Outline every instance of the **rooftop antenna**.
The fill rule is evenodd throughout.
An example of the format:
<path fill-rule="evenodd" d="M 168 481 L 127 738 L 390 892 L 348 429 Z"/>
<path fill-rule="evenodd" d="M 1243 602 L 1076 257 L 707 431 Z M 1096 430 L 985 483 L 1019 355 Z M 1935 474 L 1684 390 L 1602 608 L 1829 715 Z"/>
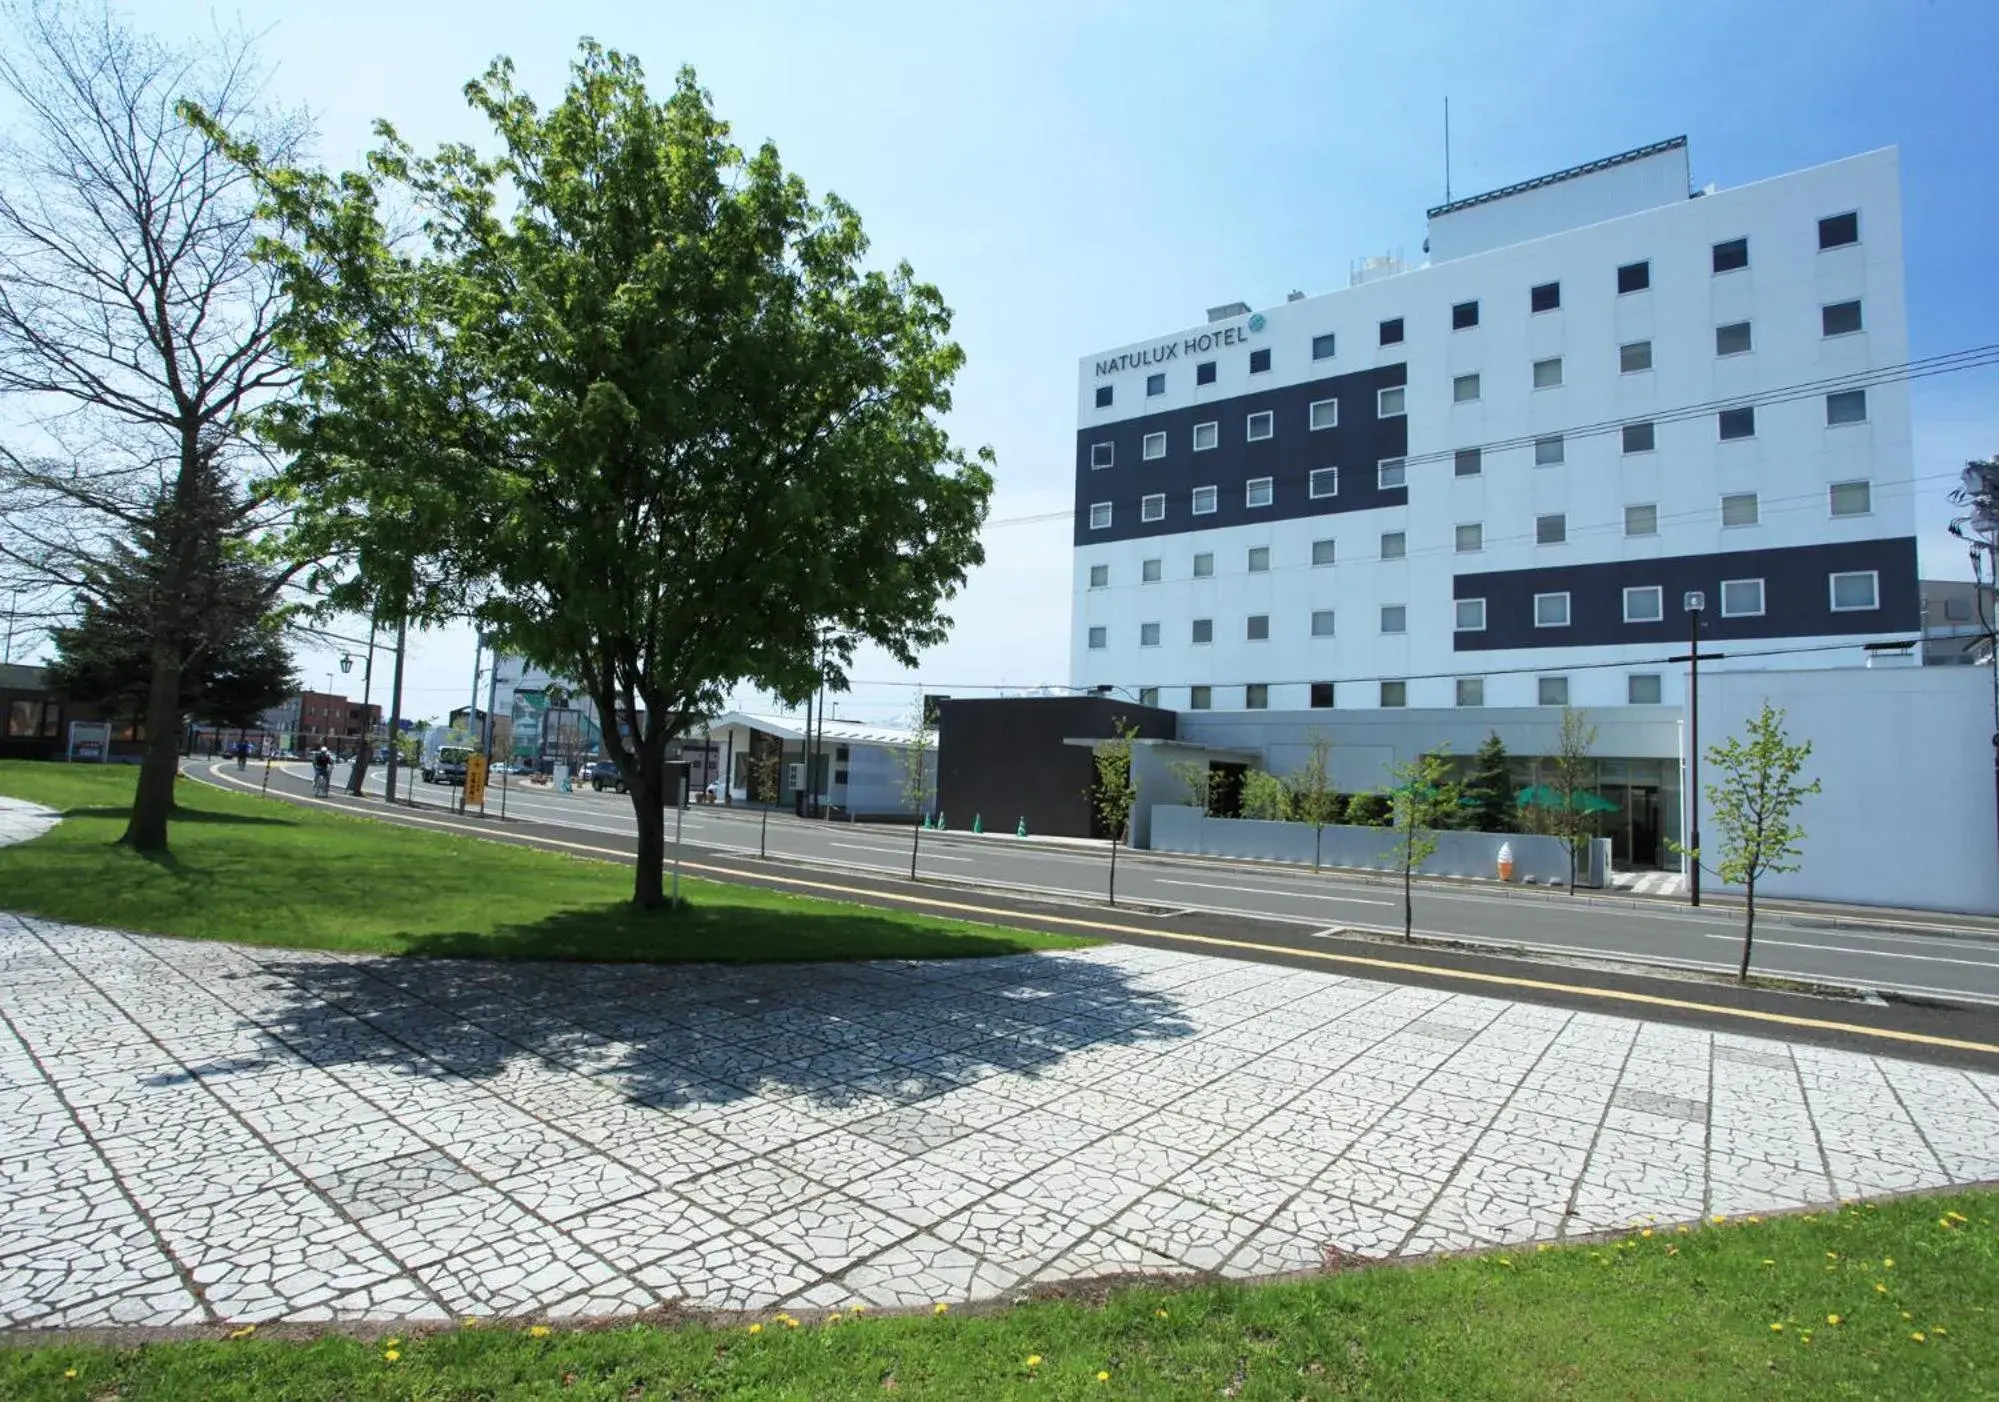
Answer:
<path fill-rule="evenodd" d="M 1444 99 L 1444 150 L 1446 183 L 1445 188 L 1445 204 L 1449 204 L 1451 200 L 1449 102 L 1447 94 Z"/>

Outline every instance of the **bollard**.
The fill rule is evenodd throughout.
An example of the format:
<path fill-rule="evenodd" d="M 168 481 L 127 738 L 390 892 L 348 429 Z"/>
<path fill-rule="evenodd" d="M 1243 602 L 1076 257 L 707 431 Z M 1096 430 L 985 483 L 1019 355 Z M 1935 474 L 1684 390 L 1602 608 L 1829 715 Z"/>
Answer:
<path fill-rule="evenodd" d="M 974 835 L 979 835 L 983 833 L 982 822 L 982 815 L 975 813 L 974 821 L 971 830 Z"/>
<path fill-rule="evenodd" d="M 1019 838 L 1024 838 L 1028 835 L 1023 814 L 1018 821 L 1016 829 L 1015 836 Z"/>
<path fill-rule="evenodd" d="M 941 810 L 938 811 L 935 827 L 937 831 L 943 831 L 947 830 L 947 821 L 945 813 Z"/>

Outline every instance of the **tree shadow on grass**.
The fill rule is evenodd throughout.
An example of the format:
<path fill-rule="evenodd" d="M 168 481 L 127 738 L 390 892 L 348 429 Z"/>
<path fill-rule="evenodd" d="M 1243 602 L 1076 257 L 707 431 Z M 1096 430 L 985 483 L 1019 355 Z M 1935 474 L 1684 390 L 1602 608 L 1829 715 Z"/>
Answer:
<path fill-rule="evenodd" d="M 789 952 L 773 952 L 780 935 L 750 920 L 732 949 L 715 942 L 710 958 L 777 962 L 608 964 L 448 958 L 349 961 L 307 956 L 272 956 L 263 969 L 280 980 L 277 1003 L 257 1018 L 293 1054 L 321 1066 L 374 1066 L 419 1076 L 494 1081 L 500 1095 L 531 1082 L 537 1088 L 534 1112 L 559 1119 L 568 1093 L 558 1089 L 562 1071 L 592 1076 L 641 1107 L 678 1108 L 797 1096 L 808 1105 L 894 1109 L 1003 1073 L 1036 1077 L 1078 1051 L 1115 1046 L 1167 1046 L 1194 1031 L 1172 994 L 1134 986 L 1126 971 L 1093 959 L 1056 955 L 910 960 L 937 953 L 998 953 L 1006 939 L 926 934 L 864 910 L 783 917 L 793 930 Z M 489 935 L 441 935 L 421 941 L 427 954 L 499 953 L 510 944 L 546 953 L 584 938 L 580 915 L 563 915 Z M 863 962 L 808 962 L 865 940 L 900 953 Z M 661 951 L 609 953 L 598 925 L 599 957 L 658 958 Z"/>
<path fill-rule="evenodd" d="M 171 812 L 170 823 L 294 827 L 299 826 L 295 819 L 262 816 L 199 808 L 176 806 Z M 131 805 L 75 807 L 60 810 L 65 819 L 87 819 L 94 818 L 129 820 L 131 813 Z"/>

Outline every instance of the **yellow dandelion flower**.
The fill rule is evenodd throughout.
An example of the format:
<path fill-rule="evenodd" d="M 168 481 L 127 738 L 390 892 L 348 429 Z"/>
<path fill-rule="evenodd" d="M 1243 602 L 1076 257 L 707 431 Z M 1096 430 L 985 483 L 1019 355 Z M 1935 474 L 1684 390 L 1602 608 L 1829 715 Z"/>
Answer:
<path fill-rule="evenodd" d="M 1497 1264 L 1502 1267 L 1511 1268 L 1512 1262 L 1507 1258 L 1502 1257 L 1497 1259 Z"/>
<path fill-rule="evenodd" d="M 1838 1260 L 1839 1258 L 1838 1253 L 1833 1251 L 1827 1251 L 1825 1254 L 1827 1260 Z"/>
<path fill-rule="evenodd" d="M 1953 1210 L 1948 1210 L 1946 1214 L 1947 1217 L 1959 1223 L 1968 1223 L 1969 1219 Z"/>
<path fill-rule="evenodd" d="M 1940 1336 L 1946 1335 L 1948 1330 L 1943 1326 L 1937 1325 L 1933 1325 L 1929 1331 Z"/>
<path fill-rule="evenodd" d="M 1167 1309 L 1159 1308 L 1155 1310 L 1156 1317 L 1164 1319 L 1169 1317 Z"/>
<path fill-rule="evenodd" d="M 850 1313 L 858 1316 L 865 1312 L 866 1306 L 861 1303 L 856 1303 L 850 1307 Z"/>
<path fill-rule="evenodd" d="M 1772 1322 L 1769 1326 L 1770 1331 L 1775 1332 L 1782 1332 L 1784 1328 L 1783 1322 Z"/>
<path fill-rule="evenodd" d="M 399 1337 L 391 1337 L 385 1341 L 385 1347 L 394 1348 L 399 1347 L 401 1341 Z M 244 1332 L 248 1332 L 255 1326 L 249 1326 Z"/>
<path fill-rule="evenodd" d="M 1677 1227 L 1677 1232 L 1680 1234 L 1688 1234 L 1690 1229 L 1685 1225 L 1683 1224 Z"/>
<path fill-rule="evenodd" d="M 396 1349 L 386 1349 L 383 1355 L 384 1359 L 389 1362 L 394 1363 L 400 1359 L 400 1352 Z"/>
<path fill-rule="evenodd" d="M 529 1328 L 528 1332 L 531 1337 L 540 1338 L 548 1336 L 551 1332 L 548 1326 L 542 1325 L 534 1325 Z"/>
<path fill-rule="evenodd" d="M 1884 1282 L 1876 1282 L 1874 1286 L 1876 1293 L 1886 1293 L 1886 1287 Z"/>
<path fill-rule="evenodd" d="M 1900 1316 L 1903 1321 L 1911 1321 L 1913 1317 L 1910 1311 L 1900 1311 Z"/>
<path fill-rule="evenodd" d="M 841 1318 L 840 1313 L 835 1312 L 828 1315 L 827 1323 L 837 1323 Z"/>
<path fill-rule="evenodd" d="M 1541 1243 L 1537 1245 L 1537 1253 L 1544 1253 L 1551 1250 L 1551 1245 L 1547 1243 Z"/>
<path fill-rule="evenodd" d="M 1043 1361 L 1042 1356 L 1037 1354 L 1032 1354 L 1027 1356 L 1025 1363 L 1028 1368 L 1038 1367 Z"/>
<path fill-rule="evenodd" d="M 74 1368 L 65 1369 L 64 1377 L 68 1379 L 75 1379 L 78 1375 L 78 1370 Z"/>
<path fill-rule="evenodd" d="M 1762 1264 L 1768 1267 L 1773 1266 L 1777 1263 L 1772 1258 L 1764 1258 Z"/>
<path fill-rule="evenodd" d="M 1895 1265 L 1894 1259 L 1891 1257 L 1883 1259 L 1883 1269 L 1893 1269 Z"/>
<path fill-rule="evenodd" d="M 1911 1340 L 1919 1344 L 1925 1342 L 1925 1334 L 1921 1331 L 1914 1331 L 1909 1336 Z"/>
<path fill-rule="evenodd" d="M 1654 1234 L 1651 1228 L 1646 1228 L 1641 1231 L 1640 1235 L 1644 1238 L 1649 1238 Z"/>
<path fill-rule="evenodd" d="M 1939 1227 L 1946 1230 L 1950 1230 L 1954 1229 L 1953 1224 L 1946 1218 L 1939 1218 L 1938 1223 Z"/>
<path fill-rule="evenodd" d="M 800 1327 L 798 1319 L 787 1317 L 782 1321 L 787 1329 L 796 1329 Z"/>
<path fill-rule="evenodd" d="M 1836 1326 L 1841 1323 L 1841 1316 L 1836 1313 L 1826 1315 L 1826 1324 Z"/>
<path fill-rule="evenodd" d="M 948 1304 L 940 1302 L 933 1306 L 933 1314 L 943 1316 L 948 1310 Z"/>
<path fill-rule="evenodd" d="M 462 1321 L 463 1327 L 469 1329 L 476 1329 L 482 1326 L 482 1322 L 477 1316 L 472 1317 L 468 1317 Z"/>
<path fill-rule="evenodd" d="M 1097 1382 L 1109 1382 L 1111 1375 L 1109 1372 L 1100 1370 L 1096 1375 Z"/>
<path fill-rule="evenodd" d="M 255 1325 L 247 1325 L 230 1332 L 228 1338 L 234 1340 L 248 1337 L 254 1333 Z"/>
<path fill-rule="evenodd" d="M 1711 1218 L 1712 1224 L 1723 1224 L 1728 1220 L 1724 1214 L 1714 1214 Z"/>
<path fill-rule="evenodd" d="M 1761 1219 L 1759 1215 L 1751 1214 L 1745 1219 L 1752 1224 L 1760 1223 Z"/>
<path fill-rule="evenodd" d="M 763 1330 L 764 1326 L 761 1322 L 753 1322 L 748 1327 L 747 1332 L 752 1335 L 760 1334 Z"/>
<path fill-rule="evenodd" d="M 1666 1249 L 1665 1254 L 1669 1257 L 1677 1257 L 1679 1254 L 1679 1247 L 1670 1245 Z"/>

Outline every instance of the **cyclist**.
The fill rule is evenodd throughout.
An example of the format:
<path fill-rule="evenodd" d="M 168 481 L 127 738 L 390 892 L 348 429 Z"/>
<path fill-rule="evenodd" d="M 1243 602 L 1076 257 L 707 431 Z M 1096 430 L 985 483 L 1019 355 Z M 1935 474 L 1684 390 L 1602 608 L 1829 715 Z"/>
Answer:
<path fill-rule="evenodd" d="M 323 744 L 315 754 L 312 761 L 314 779 L 313 790 L 316 797 L 327 797 L 330 791 L 330 782 L 334 760 L 330 751 Z"/>

